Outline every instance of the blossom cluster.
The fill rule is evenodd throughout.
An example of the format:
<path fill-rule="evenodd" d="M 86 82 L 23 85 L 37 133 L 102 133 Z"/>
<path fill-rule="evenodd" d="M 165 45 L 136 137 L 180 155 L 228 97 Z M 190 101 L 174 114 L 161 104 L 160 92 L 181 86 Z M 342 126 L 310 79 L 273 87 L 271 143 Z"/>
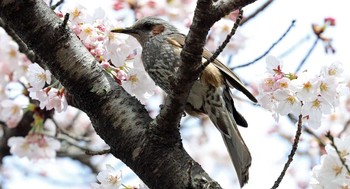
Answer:
<path fill-rule="evenodd" d="M 292 114 L 296 116 L 302 115 L 303 122 L 308 124 L 310 127 L 317 128 L 321 125 L 321 119 L 323 114 L 330 114 L 334 108 L 338 103 L 340 94 L 348 89 L 341 82 L 340 76 L 343 71 L 342 64 L 338 62 L 333 63 L 329 66 L 323 67 L 318 75 L 312 75 L 305 71 L 297 75 L 292 73 L 287 73 L 283 71 L 283 65 L 281 61 L 271 55 L 266 58 L 267 66 L 267 72 L 265 77 L 260 84 L 259 91 L 259 102 L 262 107 L 273 112 L 274 118 L 278 121 L 280 115 Z"/>
<path fill-rule="evenodd" d="M 124 24 L 120 22 L 109 20 L 101 8 L 96 9 L 93 15 L 90 15 L 86 9 L 82 6 L 77 6 L 71 9 L 67 9 L 67 13 L 71 15 L 69 19 L 70 20 L 69 25 L 92 55 L 100 62 L 102 66 L 115 80 L 115 81 L 131 94 L 134 95 L 143 102 L 152 94 L 155 87 L 155 85 L 144 70 L 140 57 L 141 48 L 135 39 L 127 35 L 112 33 L 111 30 L 117 28 L 124 27 Z M 59 15 L 63 15 L 60 12 Z"/>
<path fill-rule="evenodd" d="M 14 98 L 15 92 L 17 90 L 14 84 L 17 80 L 21 79 L 22 76 L 26 74 L 26 69 L 30 61 L 26 57 L 26 56 L 18 51 L 19 47 L 16 42 L 11 39 L 1 27 L 0 29 L 0 84 L 0 120 L 6 123 L 9 128 L 14 128 L 17 124 L 22 118 L 23 114 L 23 103 L 21 103 Z"/>
<path fill-rule="evenodd" d="M 66 104 L 63 93 L 58 93 L 57 90 L 49 87 L 43 88 L 51 83 L 51 76 L 50 72 L 43 69 L 36 64 L 32 64 L 25 55 L 19 52 L 19 47 L 15 41 L 9 36 L 6 33 L 1 27 L 0 29 L 0 108 L 0 121 L 4 122 L 7 128 L 11 129 L 17 127 L 23 116 L 26 111 L 32 111 L 34 120 L 29 133 L 26 137 L 13 137 L 9 138 L 8 143 L 11 153 L 20 157 L 26 157 L 30 159 L 46 159 L 55 157 L 56 151 L 60 148 L 60 144 L 56 139 L 47 137 L 44 133 L 43 122 L 43 116 L 37 110 L 36 104 L 31 102 L 28 97 L 28 93 L 34 99 L 40 99 L 40 107 L 48 110 L 54 108 L 59 111 L 66 109 Z"/>
<path fill-rule="evenodd" d="M 56 156 L 56 151 L 61 148 L 59 147 L 61 146 L 59 141 L 53 138 L 48 137 L 41 133 L 33 133 L 29 134 L 25 137 L 12 137 L 8 140 L 8 144 L 10 148 L 11 153 L 20 157 L 26 157 L 29 159 L 35 159 L 33 160 L 42 159 L 48 159 L 55 158 Z"/>
<path fill-rule="evenodd" d="M 58 112 L 65 111 L 67 108 L 68 104 L 66 99 L 64 95 L 64 89 L 63 87 L 59 87 L 55 88 L 52 86 L 44 86 L 47 84 L 51 84 L 51 75 L 50 71 L 42 69 L 37 63 L 34 63 L 28 66 L 28 79 L 30 84 L 30 88 L 28 89 L 29 93 L 29 96 L 33 99 L 38 100 L 40 103 L 40 108 L 42 109 L 46 108 L 46 110 L 49 110 L 54 109 Z"/>
<path fill-rule="evenodd" d="M 348 167 L 350 164 L 350 138 L 348 135 L 345 139 L 334 138 L 334 144 L 337 148 L 337 152 L 329 143 L 325 148 L 327 153 L 321 157 L 321 163 L 313 168 L 313 177 L 311 183 L 312 188 L 317 189 L 323 189 L 350 188 L 350 173 Z M 340 158 L 342 158 L 344 165 L 342 162 Z"/>

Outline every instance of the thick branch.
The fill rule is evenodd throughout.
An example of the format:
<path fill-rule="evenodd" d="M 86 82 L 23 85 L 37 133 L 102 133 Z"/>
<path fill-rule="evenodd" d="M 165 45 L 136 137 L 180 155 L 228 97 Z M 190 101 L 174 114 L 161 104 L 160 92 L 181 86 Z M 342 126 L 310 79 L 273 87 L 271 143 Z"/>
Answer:
<path fill-rule="evenodd" d="M 29 0 L 25 1 L 11 0 L 0 0 L 0 16 L 16 33 L 45 63 L 47 67 L 66 89 L 75 98 L 76 106 L 88 114 L 96 131 L 111 148 L 111 153 L 126 164 L 151 188 L 219 188 L 218 184 L 211 179 L 198 164 L 193 161 L 183 148 L 179 137 L 171 142 L 164 141 L 163 133 L 154 132 L 152 121 L 144 107 L 140 104 L 138 100 L 128 94 L 109 77 L 102 69 L 98 63 L 85 48 L 76 36 L 66 28 L 62 26 L 62 22 L 42 0 Z M 186 98 L 186 93 L 182 93 L 182 97 Z M 178 101 L 183 104 L 184 100 Z"/>

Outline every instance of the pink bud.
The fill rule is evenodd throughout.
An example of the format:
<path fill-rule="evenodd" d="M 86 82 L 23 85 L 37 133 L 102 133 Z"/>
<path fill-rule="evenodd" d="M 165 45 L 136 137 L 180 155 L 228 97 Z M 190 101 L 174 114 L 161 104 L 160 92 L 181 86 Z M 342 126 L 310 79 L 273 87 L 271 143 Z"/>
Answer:
<path fill-rule="evenodd" d="M 328 22 L 330 25 L 331 26 L 335 26 L 335 18 L 331 17 L 326 17 L 324 20 L 324 22 Z"/>

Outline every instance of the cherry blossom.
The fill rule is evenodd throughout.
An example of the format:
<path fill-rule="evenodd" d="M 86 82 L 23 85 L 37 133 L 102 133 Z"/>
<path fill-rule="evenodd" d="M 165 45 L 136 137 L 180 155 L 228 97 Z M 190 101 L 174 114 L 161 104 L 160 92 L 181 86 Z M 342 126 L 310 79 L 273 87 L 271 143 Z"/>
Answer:
<path fill-rule="evenodd" d="M 0 118 L 6 122 L 6 124 L 9 128 L 13 128 L 17 126 L 18 122 L 22 119 L 23 115 L 23 111 L 22 108 L 20 104 L 12 100 L 8 99 L 7 99 L 3 101 L 2 100 L 1 105 Z"/>
<path fill-rule="evenodd" d="M 122 176 L 121 171 L 118 171 L 114 169 L 111 165 L 107 164 L 106 167 L 106 169 L 97 174 L 97 179 L 100 183 L 101 184 L 95 183 L 93 183 L 92 186 L 95 189 L 117 189 L 121 186 L 121 182 Z"/>
<path fill-rule="evenodd" d="M 145 103 L 148 97 L 154 94 L 154 90 L 156 87 L 155 83 L 150 79 L 149 75 L 145 72 L 142 64 L 140 64 L 135 68 L 131 69 L 128 73 L 127 80 L 122 81 L 122 85 L 125 90 L 132 95 L 136 96 L 141 102 L 141 103 Z"/>
<path fill-rule="evenodd" d="M 51 82 L 51 75 L 50 71 L 46 70 L 45 70 L 38 65 L 37 63 L 34 63 L 28 66 L 28 79 L 31 86 L 35 89 L 42 89 L 45 85 L 45 83 L 50 84 Z"/>
<path fill-rule="evenodd" d="M 281 115 L 286 115 L 290 113 L 294 114 L 295 115 L 299 115 L 301 112 L 301 103 L 299 99 L 297 98 L 296 94 L 291 91 L 287 89 L 285 90 L 277 90 L 275 93 L 275 98 L 279 101 L 278 106 L 276 109 Z"/>
<path fill-rule="evenodd" d="M 323 155 L 321 159 L 320 165 L 315 166 L 312 171 L 313 171 L 313 179 L 311 183 L 312 188 L 316 189 L 321 188 L 329 189 L 338 188 L 350 188 L 350 177 L 345 166 L 341 162 L 340 158 L 344 159 L 346 165 L 350 165 L 350 160 L 349 156 L 350 152 L 350 137 L 343 138 L 345 139 L 334 138 L 334 145 L 336 145 L 338 150 L 340 154 L 338 155 L 334 148 L 329 144 L 326 146 L 326 150 L 327 154 Z"/>
<path fill-rule="evenodd" d="M 11 153 L 20 157 L 26 157 L 30 159 L 48 159 L 53 158 L 56 156 L 56 152 L 60 147 L 60 142 L 53 138 L 47 137 L 45 135 L 37 133 L 32 133 L 24 137 L 12 137 L 8 140 L 8 144 L 10 148 Z"/>
<path fill-rule="evenodd" d="M 338 78 L 343 71 L 341 63 L 334 63 L 327 67 L 323 67 L 319 75 L 312 75 L 305 71 L 297 75 L 284 72 L 282 62 L 273 56 L 268 56 L 266 59 L 266 66 L 267 72 L 259 86 L 260 94 L 258 98 L 261 106 L 273 112 L 273 115 L 277 122 L 279 115 L 286 115 L 290 113 L 296 116 L 302 115 L 304 122 L 305 123 L 314 128 L 318 128 L 321 124 L 321 119 L 324 114 L 330 114 L 338 103 L 340 95 L 345 88 L 345 87 Z"/>
<path fill-rule="evenodd" d="M 54 109 L 58 112 L 65 111 L 67 108 L 68 104 L 66 99 L 64 95 L 64 91 L 62 87 L 62 89 L 50 88 L 52 87 L 48 87 L 43 89 L 38 90 L 34 88 L 30 88 L 28 89 L 29 93 L 29 96 L 33 99 L 38 100 L 40 103 L 40 108 L 42 109 L 46 108 L 48 110 Z"/>

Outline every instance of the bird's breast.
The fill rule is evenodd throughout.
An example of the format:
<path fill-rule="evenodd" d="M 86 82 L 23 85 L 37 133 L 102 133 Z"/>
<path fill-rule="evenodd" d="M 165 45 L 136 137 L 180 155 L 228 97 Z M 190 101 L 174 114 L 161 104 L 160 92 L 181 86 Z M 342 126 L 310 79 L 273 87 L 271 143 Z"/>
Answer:
<path fill-rule="evenodd" d="M 157 85 L 161 87 L 164 91 L 168 93 L 171 89 L 170 83 L 171 83 L 175 76 L 175 74 L 179 66 L 180 57 L 173 46 L 166 41 L 159 38 L 155 38 L 145 43 L 143 48 L 142 55 L 142 59 L 145 69 L 147 72 Z"/>

